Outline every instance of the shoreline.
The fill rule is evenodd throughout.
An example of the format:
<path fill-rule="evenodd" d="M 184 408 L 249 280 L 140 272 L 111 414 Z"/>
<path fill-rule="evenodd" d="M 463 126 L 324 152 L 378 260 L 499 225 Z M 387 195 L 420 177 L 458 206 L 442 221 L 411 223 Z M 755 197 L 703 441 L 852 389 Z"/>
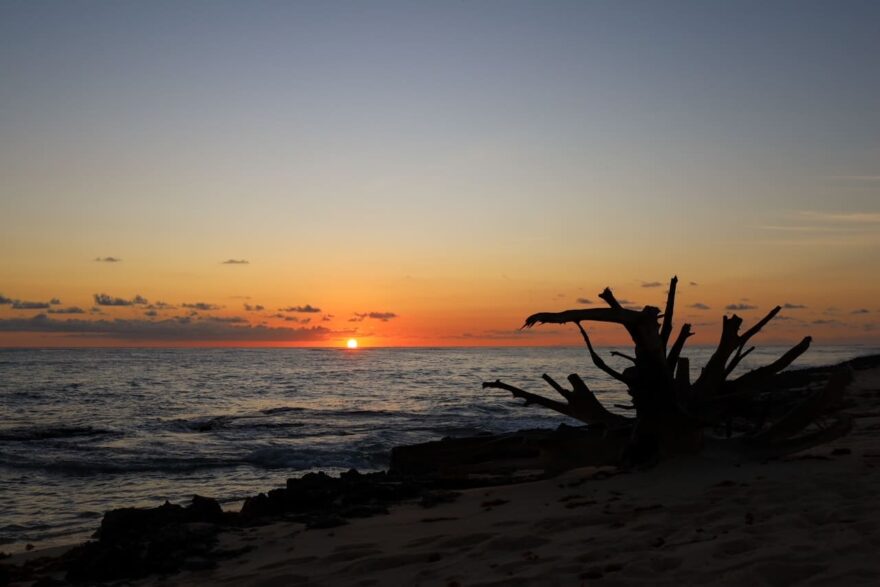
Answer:
<path fill-rule="evenodd" d="M 425 508 L 411 501 L 389 507 L 390 512 L 328 528 L 306 529 L 306 523 L 286 517 L 266 524 L 227 529 L 218 535 L 219 548 L 239 555 L 172 575 L 144 577 L 137 584 L 199 585 L 209 581 L 232 584 L 429 584 L 540 584 L 574 584 L 601 579 L 607 584 L 641 582 L 715 582 L 708 573 L 723 569 L 733 583 L 757 580 L 769 573 L 773 584 L 788 584 L 812 578 L 819 584 L 872 582 L 880 577 L 880 568 L 862 548 L 880 546 L 880 510 L 871 501 L 870 489 L 880 478 L 880 395 L 880 356 L 849 360 L 857 377 L 847 390 L 844 410 L 852 413 L 856 424 L 848 436 L 770 463 L 738 462 L 704 456 L 673 459 L 647 471 L 611 475 L 609 470 L 595 467 L 575 469 L 553 478 L 523 483 L 460 490 L 455 500 Z M 19 565 L 60 554 L 67 546 L 18 554 L 1 562 Z M 802 382 L 834 368 L 829 366 L 787 372 L 782 375 Z M 830 539 L 835 557 L 818 555 Z M 721 519 L 712 526 L 708 518 Z M 810 531 L 804 541 L 800 531 Z"/>

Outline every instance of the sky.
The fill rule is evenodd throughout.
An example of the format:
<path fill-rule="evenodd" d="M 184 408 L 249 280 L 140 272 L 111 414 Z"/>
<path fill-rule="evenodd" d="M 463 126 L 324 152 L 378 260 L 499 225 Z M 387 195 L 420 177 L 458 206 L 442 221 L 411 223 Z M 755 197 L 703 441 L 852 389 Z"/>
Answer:
<path fill-rule="evenodd" d="M 662 305 L 670 276 L 680 276 L 679 319 L 693 322 L 697 344 L 718 340 L 721 316 L 735 312 L 751 323 L 778 304 L 786 307 L 763 337 L 768 342 L 792 342 L 809 333 L 821 343 L 880 343 L 880 4 L 873 2 L 549 2 L 545 1 L 413 2 L 66 1 L 0 1 L 0 346 L 263 345 L 339 346 L 353 336 L 364 346 L 579 345 L 575 328 L 517 329 L 531 312 L 600 306 L 596 295 L 607 285 L 631 306 Z M 615 345 L 627 338 L 620 328 L 596 326 L 596 342 Z"/>

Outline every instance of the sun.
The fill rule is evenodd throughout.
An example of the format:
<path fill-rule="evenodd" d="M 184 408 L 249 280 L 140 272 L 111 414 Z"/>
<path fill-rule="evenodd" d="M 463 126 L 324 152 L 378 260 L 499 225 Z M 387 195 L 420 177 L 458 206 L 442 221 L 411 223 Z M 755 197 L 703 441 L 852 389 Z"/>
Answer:
<path fill-rule="evenodd" d="M 355 349 L 358 348 L 358 342 L 356 339 L 352 338 L 348 340 L 346 344 L 347 348 L 351 349 Z"/>

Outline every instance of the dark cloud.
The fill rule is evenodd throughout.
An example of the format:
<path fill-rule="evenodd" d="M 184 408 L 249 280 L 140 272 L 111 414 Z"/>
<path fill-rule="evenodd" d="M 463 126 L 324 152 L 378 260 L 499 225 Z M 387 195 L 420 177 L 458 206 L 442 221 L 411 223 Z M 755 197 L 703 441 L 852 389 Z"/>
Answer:
<path fill-rule="evenodd" d="M 265 309 L 264 306 L 260 305 L 255 305 L 247 304 L 247 303 L 243 305 L 245 310 L 246 311 L 251 312 L 262 311 Z"/>
<path fill-rule="evenodd" d="M 695 309 L 702 310 L 707 310 L 712 309 L 707 305 L 703 303 L 697 302 L 692 304 L 688 307 Z"/>
<path fill-rule="evenodd" d="M 843 323 L 835 319 L 817 319 L 812 322 L 812 324 L 819 325 L 843 325 Z"/>
<path fill-rule="evenodd" d="M 742 303 L 740 304 L 730 304 L 725 306 L 725 310 L 738 311 L 742 311 L 753 310 L 757 308 L 757 306 L 750 305 L 748 304 Z"/>
<path fill-rule="evenodd" d="M 50 308 L 48 311 L 49 314 L 84 314 L 85 312 L 82 308 L 76 307 L 69 307 L 65 308 Z"/>
<path fill-rule="evenodd" d="M 791 310 L 796 309 L 805 309 L 808 307 L 805 305 L 801 304 L 785 303 L 782 307 L 783 309 L 787 309 Z"/>
<path fill-rule="evenodd" d="M 587 298 L 576 298 L 576 303 L 586 305 L 590 305 L 595 303 L 591 300 Z"/>
<path fill-rule="evenodd" d="M 692 286 L 698 286 L 699 284 L 697 282 L 691 281 L 688 283 Z"/>
<path fill-rule="evenodd" d="M 398 317 L 397 313 L 389 312 L 369 312 L 368 316 L 369 318 L 379 320 L 385 322 Z"/>
<path fill-rule="evenodd" d="M 350 322 L 361 322 L 368 318 L 386 322 L 399 316 L 395 313 L 391 312 L 379 312 L 371 311 L 373 312 L 358 313 L 354 313 L 354 317 L 347 320 Z"/>
<path fill-rule="evenodd" d="M 249 261 L 244 259 L 228 259 L 224 261 L 220 264 L 231 265 L 240 265 L 249 264 Z"/>
<path fill-rule="evenodd" d="M 192 303 L 182 303 L 181 305 L 182 307 L 194 310 L 209 311 L 221 309 L 221 306 L 214 304 L 203 302 L 196 302 Z"/>
<path fill-rule="evenodd" d="M 158 316 L 158 312 L 153 309 L 149 309 L 144 312 L 145 317 L 146 316 L 151 317 L 156 317 Z"/>
<path fill-rule="evenodd" d="M 145 305 L 149 302 L 145 298 L 139 295 L 136 295 L 130 300 L 118 297 L 114 297 L 104 293 L 100 293 L 93 295 L 96 304 L 100 306 L 122 306 Z"/>
<path fill-rule="evenodd" d="M 11 308 L 15 310 L 47 309 L 51 306 L 49 302 L 37 302 L 31 301 L 13 300 Z"/>
<path fill-rule="evenodd" d="M 643 288 L 651 288 L 660 287 L 662 284 L 660 282 L 654 281 L 652 282 L 643 282 L 642 285 Z"/>
<path fill-rule="evenodd" d="M 100 307 L 94 306 L 89 311 L 90 314 L 103 314 L 105 313 Z"/>
<path fill-rule="evenodd" d="M 49 302 L 50 305 L 61 305 L 61 300 L 58 298 L 51 298 Z"/>
<path fill-rule="evenodd" d="M 335 316 L 331 314 L 327 314 L 322 317 L 322 321 L 327 322 L 331 321 L 334 317 Z"/>
<path fill-rule="evenodd" d="M 162 301 L 157 301 L 157 302 L 147 305 L 145 309 L 150 310 L 167 310 L 176 309 L 177 307 L 173 305 L 166 303 Z"/>
<path fill-rule="evenodd" d="M 871 311 L 865 308 L 861 308 L 851 311 L 853 312 L 849 312 L 854 315 L 861 314 L 867 314 Z"/>
<path fill-rule="evenodd" d="M 178 317 L 160 320 L 131 319 L 99 320 L 68 319 L 60 320 L 50 318 L 45 313 L 28 319 L 0 319 L 0 332 L 42 332 L 125 341 L 204 342 L 218 341 L 275 342 L 320 341 L 331 335 L 338 336 L 349 332 L 335 332 L 319 326 L 293 328 L 283 327 L 253 326 L 226 320 L 196 320 L 186 317 Z"/>
<path fill-rule="evenodd" d="M 13 300 L 1 294 L 0 295 L 0 305 L 12 304 Z"/>
<path fill-rule="evenodd" d="M 201 319 L 215 322 L 231 324 L 243 324 L 248 322 L 245 318 L 238 316 L 230 316 L 226 317 L 214 316 L 207 316 Z"/>
<path fill-rule="evenodd" d="M 294 316 L 283 316 L 283 319 L 288 322 L 292 322 L 296 323 L 307 324 L 311 322 L 311 318 L 303 318 L 301 319 Z"/>
<path fill-rule="evenodd" d="M 321 308 L 311 306 L 310 304 L 306 304 L 301 306 L 292 306 L 278 309 L 283 312 L 313 313 L 317 313 L 321 312 Z"/>
<path fill-rule="evenodd" d="M 117 263 L 122 261 L 122 259 L 120 258 L 115 257 L 111 256 L 107 256 L 105 257 L 98 257 L 93 260 L 96 262 L 113 263 Z"/>

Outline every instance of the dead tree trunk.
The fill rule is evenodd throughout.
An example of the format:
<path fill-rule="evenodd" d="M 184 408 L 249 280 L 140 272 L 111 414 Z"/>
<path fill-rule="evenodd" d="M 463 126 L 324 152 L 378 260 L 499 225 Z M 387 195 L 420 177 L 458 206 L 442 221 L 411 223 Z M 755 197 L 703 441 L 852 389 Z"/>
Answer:
<path fill-rule="evenodd" d="M 549 399 L 498 381 L 483 383 L 483 387 L 503 389 L 531 404 L 541 405 L 591 425 L 628 431 L 630 440 L 620 461 L 631 463 L 649 463 L 667 455 L 700 452 L 707 432 L 725 426 L 729 438 L 732 420 L 754 417 L 759 394 L 766 390 L 766 383 L 808 349 L 812 339 L 808 336 L 770 364 L 729 379 L 735 368 L 755 348 L 746 345 L 781 310 L 778 305 L 752 327 L 741 333 L 742 319 L 736 315 L 724 317 L 719 343 L 697 379 L 691 383 L 688 359 L 682 355 L 686 340 L 693 335 L 690 324 L 684 324 L 670 346 L 677 281 L 672 277 L 664 311 L 648 305 L 640 311 L 624 308 L 607 287 L 599 296 L 609 307 L 538 313 L 528 317 L 523 327 L 530 328 L 537 324 L 574 323 L 580 331 L 592 361 L 597 368 L 625 386 L 632 400 L 635 416 L 627 417 L 613 413 L 604 406 L 577 374 L 568 376 L 572 388 L 567 390 L 545 373 L 542 378 L 561 396 L 563 401 Z M 795 407 L 785 416 L 765 426 L 760 422 L 753 423 L 733 440 L 740 446 L 766 457 L 845 434 L 849 427 L 841 420 L 817 433 L 803 432 L 827 410 L 829 397 L 837 396 L 845 384 L 842 377 L 832 377 L 827 390 Z M 608 365 L 596 351 L 588 334 L 581 323 L 590 321 L 620 324 L 627 330 L 634 344 L 634 356 L 619 354 L 633 364 L 620 373 Z"/>

